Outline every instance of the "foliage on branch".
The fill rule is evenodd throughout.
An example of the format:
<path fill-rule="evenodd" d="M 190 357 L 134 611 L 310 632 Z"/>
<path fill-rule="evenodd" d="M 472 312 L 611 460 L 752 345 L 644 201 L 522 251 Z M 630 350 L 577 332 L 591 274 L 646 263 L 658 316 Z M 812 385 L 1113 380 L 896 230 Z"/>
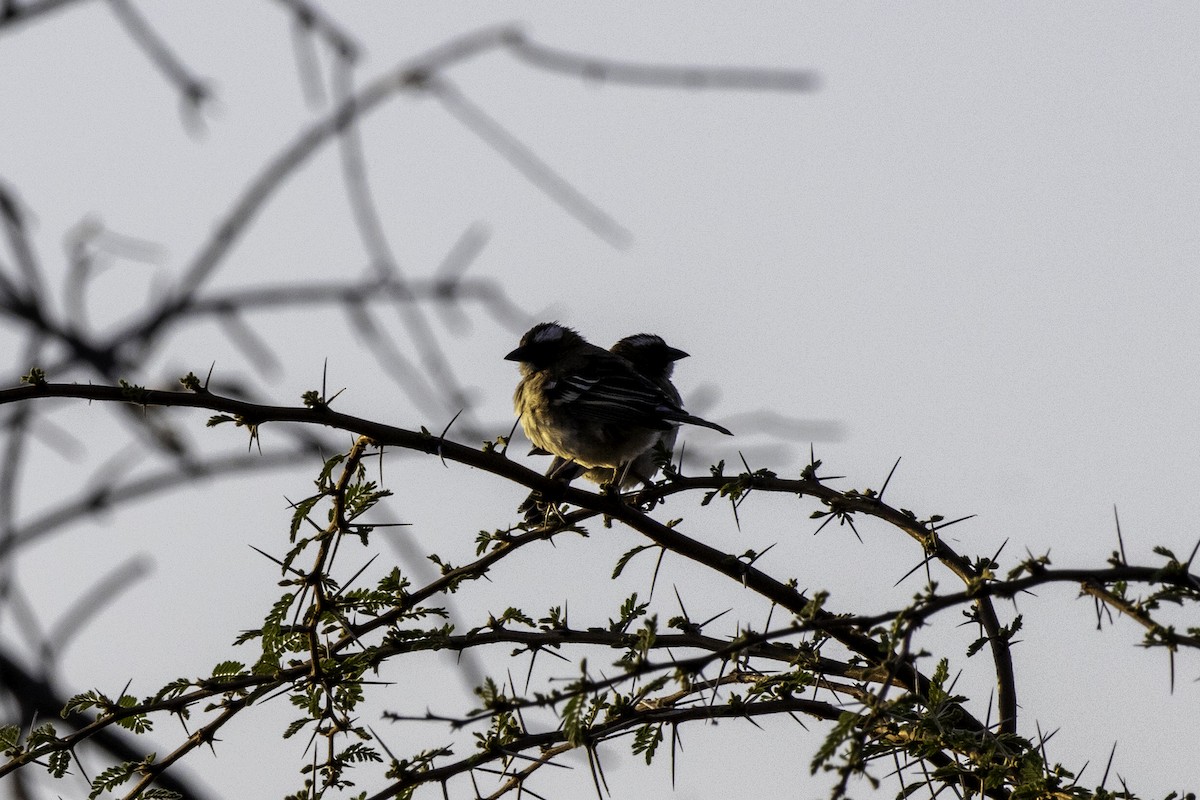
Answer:
<path fill-rule="evenodd" d="M 0 725 L 0 773 L 24 797 L 23 777 L 40 770 L 55 779 L 84 775 L 94 797 L 202 797 L 173 767 L 218 744 L 224 725 L 285 704 L 290 718 L 274 731 L 259 723 L 257 735 L 305 742 L 304 760 L 291 765 L 298 800 L 321 797 L 408 798 L 418 790 L 535 797 L 547 769 L 583 752 L 598 796 L 606 792 L 605 764 L 618 749 L 673 777 L 686 730 L 720 721 L 735 730 L 766 724 L 812 726 L 824 737 L 797 769 L 832 779 L 834 800 L 850 794 L 852 780 L 895 790 L 896 796 L 1133 799 L 1134 789 L 1084 784 L 1081 769 L 1058 764 L 1048 753 L 1049 735 L 1020 736 L 1019 677 L 1011 656 L 1025 618 L 1006 603 L 1040 586 L 1093 600 L 1099 626 L 1125 615 L 1144 629 L 1143 645 L 1167 650 L 1174 679 L 1176 655 L 1200 648 L 1200 627 L 1175 622 L 1196 610 L 1200 592 L 1193 561 L 1160 547 L 1152 564 L 1132 564 L 1121 541 L 1104 565 L 1057 569 L 1047 554 L 1015 559 L 958 552 L 943 535 L 954 521 L 884 502 L 891 474 L 879 488 L 837 488 L 814 454 L 796 476 L 721 461 L 700 475 L 687 475 L 664 453 L 663 480 L 624 497 L 557 483 L 508 457 L 506 428 L 481 420 L 429 320 L 431 309 L 461 324 L 479 315 L 522 330 L 531 319 L 496 279 L 465 275 L 487 240 L 483 225 L 470 225 L 430 276 L 407 275 L 393 255 L 370 190 L 359 123 L 401 97 L 430 98 L 567 216 L 609 244 L 625 244 L 629 232 L 469 96 L 452 74 L 459 65 L 492 55 L 575 80 L 644 87 L 807 93 L 821 85 L 814 71 L 650 64 L 566 51 L 539 42 L 514 25 L 489 26 L 454 37 L 355 84 L 361 46 L 309 0 L 278 1 L 299 45 L 301 81 L 309 98 L 325 91 L 317 54 L 328 56 L 331 97 L 262 164 L 212 224 L 210 234 L 148 302 L 115 309 L 115 324 L 94 326 L 84 314 L 88 282 L 112 232 L 92 221 L 69 232 L 61 291 L 56 293 L 15 188 L 0 180 L 0 318 L 21 337 L 0 392 L 5 459 L 0 460 L 0 561 L 80 519 L 211 476 L 260 475 L 269 468 L 311 465 L 314 481 L 297 489 L 266 558 L 279 570 L 278 595 L 229 633 L 230 649 L 160 686 L 56 688 L 48 655 L 35 669 L 0 648 L 0 688 L 16 713 Z M 335 309 L 345 316 L 414 418 L 451 421 L 411 430 L 341 413 L 325 388 L 303 393 L 300 406 L 267 405 L 247 384 L 188 373 L 174 392 L 156 388 L 151 358 L 171 336 L 209 322 L 262 374 L 281 361 L 255 333 L 255 314 L 295 308 Z M 745 505 L 772 495 L 787 499 L 791 529 L 850 530 L 871 518 L 910 544 L 922 586 L 898 608 L 849 608 L 825 586 L 805 587 L 770 558 L 771 548 L 716 547 L 698 534 L 697 508 L 729 506 L 729 527 L 741 529 Z M 212 278 L 284 184 L 328 148 L 339 153 L 344 194 L 370 268 L 363 277 L 273 283 L 228 291 Z M 375 515 L 399 482 L 381 466 L 400 454 L 483 471 L 498 488 L 522 485 L 553 501 L 544 521 L 504 524 L 511 511 L 500 507 L 467 554 L 421 553 L 437 570 L 431 578 L 406 565 L 374 570 L 384 536 L 402 535 Z M 132 479 L 107 461 L 88 484 L 30 519 L 17 515 L 18 479 L 31 445 L 50 425 L 45 408 L 86 403 L 133 424 L 137 460 L 162 465 Z M 597 526 L 620 528 L 641 538 L 611 564 L 597 564 L 573 596 L 461 618 L 450 607 L 526 556 L 593 532 Z M 468 703 L 413 713 L 393 703 L 389 678 L 430 653 L 471 655 L 508 652 L 507 666 L 479 675 Z M 199 124 L 213 93 L 128 0 L 110 0 L 105 7 L 177 94 L 190 123 Z M 678 591 L 671 606 L 655 582 L 666 556 L 689 560 L 700 571 L 699 590 L 724 584 L 741 588 L 747 612 L 693 618 Z M 605 609 L 591 599 L 634 564 L 654 559 L 653 578 Z M 967 622 L 978 635 L 960 652 L 919 648 L 917 631 Z M 71 0 L 4 2 L 0 32 L 49 15 Z M 956 690 L 956 676 L 967 669 L 991 674 L 995 702 Z M 246 431 L 248 453 L 214 456 L 196 443 Z M 80 602 L 89 609 L 120 587 L 128 572 L 117 571 Z M 421 746 L 404 753 L 388 743 L 397 729 L 423 731 Z M 406 341 L 400 347 L 380 323 L 379 306 L 395 314 Z M 208 412 L 209 437 L 184 410 Z M 20 609 L 18 590 L 4 583 L 3 602 Z M 86 762 L 98 756 L 104 767 L 88 775 Z M 282 434 L 263 448 L 263 430 Z"/>
<path fill-rule="evenodd" d="M 278 736 L 306 736 L 313 759 L 297 768 L 305 785 L 295 797 L 316 797 L 366 784 L 376 787 L 358 797 L 406 797 L 418 786 L 494 771 L 499 794 L 528 786 L 537 770 L 576 748 L 587 751 L 597 784 L 602 787 L 604 754 L 619 741 L 651 765 L 668 742 L 674 760 L 680 727 L 725 718 L 747 722 L 779 715 L 823 721 L 829 730 L 809 769 L 836 773 L 843 794 L 850 779 L 901 775 L 905 794 L 948 787 L 961 794 L 997 798 L 1134 797 L 1133 791 L 1082 786 L 1071 769 L 1046 759 L 1044 742 L 1018 736 L 1014 719 L 979 720 L 970 710 L 971 699 L 953 692 L 952 663 L 988 651 L 1000 698 L 1017 696 L 1005 664 L 1022 616 L 1002 622 L 993 600 L 1063 582 L 1146 627 L 1145 644 L 1176 650 L 1200 646 L 1194 627 L 1183 634 L 1157 616 L 1164 604 L 1193 608 L 1200 599 L 1200 581 L 1176 555 L 1159 549 L 1160 566 L 1133 566 L 1115 553 L 1106 566 L 1088 570 L 1056 570 L 1047 556 L 1029 557 L 1006 570 L 996 555 L 969 558 L 956 552 L 937 534 L 946 524 L 936 514 L 925 518 L 883 502 L 883 491 L 830 488 L 815 458 L 796 480 L 760 470 L 728 475 L 720 464 L 703 478 L 672 473 L 657 485 L 624 498 L 558 486 L 571 505 L 552 510 L 543 524 L 523 524 L 481 536 L 476 561 L 455 566 L 430 553 L 442 574 L 422 586 L 396 567 L 368 586 L 360 583 L 371 557 L 351 569 L 340 566 L 351 553 L 374 546 L 371 509 L 390 492 L 369 474 L 364 459 L 382 449 L 409 447 L 539 489 L 549 482 L 491 448 L 475 450 L 419 432 L 390 429 L 320 408 L 263 408 L 217 395 L 140 391 L 133 398 L 126 387 L 72 387 L 43 382 L 0 393 L 0 403 L 57 395 L 225 410 L 261 424 L 298 419 L 343 427 L 360 435 L 349 452 L 328 458 L 317 474 L 314 493 L 294 502 L 285 549 L 275 556 L 284 592 L 257 626 L 236 637 L 236 645 L 258 647 L 252 659 L 222 661 L 202 677 L 181 677 L 146 697 L 89 690 L 69 700 L 63 716 L 83 715 L 89 723 L 61 737 L 49 724 L 26 734 L 12 726 L 2 731 L 7 761 L 0 776 L 38 762 L 58 777 L 65 773 L 73 749 L 110 725 L 145 734 L 164 715 L 186 720 L 192 733 L 161 761 L 153 754 L 117 765 L 93 777 L 94 797 L 121 787 L 128 797 L 145 796 L 161 771 L 216 738 L 217 729 L 259 704 L 285 697 L 299 714 Z M 769 625 L 710 633 L 717 621 L 678 615 L 663 624 L 654 604 L 632 593 L 614 610 L 605 627 L 572 626 L 559 606 L 527 611 L 513 606 L 460 633 L 448 620 L 444 599 L 486 576 L 513 553 L 586 531 L 584 522 L 608 516 L 646 535 L 648 543 L 626 553 L 607 573 L 613 579 L 638 554 L 658 548 L 688 558 L 768 599 L 777 611 Z M 963 583 L 960 592 L 941 591 L 934 579 L 904 607 L 870 615 L 830 608 L 827 595 L 802 593 L 793 582 L 762 571 L 760 554 L 723 553 L 687 536 L 685 523 L 659 524 L 650 513 L 665 498 L 693 493 L 741 504 L 752 494 L 777 493 L 819 499 L 815 520 L 878 518 L 915 541 L 924 562 L 937 562 Z M 373 677 L 385 666 L 423 652 L 466 651 L 506 643 L 529 665 L 524 689 L 511 677 L 487 677 L 476 689 L 478 707 L 414 718 L 390 712 L 396 723 L 443 722 L 450 735 L 444 744 L 406 756 L 392 753 L 379 733 L 357 718 L 361 704 L 382 685 Z M 911 650 L 912 635 L 951 610 L 960 610 L 984 632 L 962 655 Z M 574 664 L 574 678 L 533 684 L 534 662 L 545 653 Z M 539 709 L 558 718 L 555 726 L 527 724 L 528 712 Z M 475 753 L 462 753 L 458 730 L 470 730 Z"/>

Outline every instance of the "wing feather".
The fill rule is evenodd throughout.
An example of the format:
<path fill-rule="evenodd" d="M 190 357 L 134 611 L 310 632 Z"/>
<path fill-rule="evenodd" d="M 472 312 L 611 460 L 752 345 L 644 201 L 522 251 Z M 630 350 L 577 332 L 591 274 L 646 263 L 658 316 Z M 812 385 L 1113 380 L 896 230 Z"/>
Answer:
<path fill-rule="evenodd" d="M 572 374 L 547 383 L 545 390 L 547 398 L 555 405 L 570 409 L 571 413 L 582 419 L 636 426 L 653 430 L 666 430 L 673 426 L 667 417 L 682 413 L 658 387 L 637 373 L 622 359 L 614 357 L 607 359 L 595 358 L 585 374 Z"/>

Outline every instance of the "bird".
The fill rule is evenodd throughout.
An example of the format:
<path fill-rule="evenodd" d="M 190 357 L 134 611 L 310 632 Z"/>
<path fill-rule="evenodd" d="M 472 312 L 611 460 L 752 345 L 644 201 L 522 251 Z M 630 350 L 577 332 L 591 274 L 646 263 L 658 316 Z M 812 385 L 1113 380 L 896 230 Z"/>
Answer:
<path fill-rule="evenodd" d="M 708 427 L 730 436 L 730 430 L 684 411 L 677 391 L 669 380 L 674 361 L 687 356 L 652 334 L 639 334 L 620 340 L 610 352 L 588 342 L 576 331 L 553 321 L 533 326 L 505 359 L 519 362 L 521 378 L 514 394 L 514 407 L 524 431 L 535 447 L 557 456 L 548 476 L 569 480 L 583 471 L 598 482 L 623 485 L 628 481 L 649 481 L 657 470 L 657 450 L 673 445 L 677 427 L 684 423 Z"/>

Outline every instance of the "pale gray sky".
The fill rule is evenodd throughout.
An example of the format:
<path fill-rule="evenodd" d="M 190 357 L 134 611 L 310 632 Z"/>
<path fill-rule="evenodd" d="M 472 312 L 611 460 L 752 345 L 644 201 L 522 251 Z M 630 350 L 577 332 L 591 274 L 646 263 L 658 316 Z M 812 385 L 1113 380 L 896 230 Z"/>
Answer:
<path fill-rule="evenodd" d="M 330 6 L 365 49 L 362 81 L 448 38 L 493 22 L 519 22 L 540 43 L 616 59 L 819 70 L 823 89 L 816 94 L 669 91 L 582 83 L 536 71 L 497 52 L 453 68 L 458 86 L 633 235 L 618 249 L 595 237 L 426 97 L 399 97 L 365 122 L 370 178 L 396 257 L 412 274 L 429 274 L 459 235 L 481 221 L 491 238 L 470 274 L 496 278 L 535 316 L 555 317 L 602 343 L 650 329 L 692 354 L 676 373 L 683 393 L 716 421 L 765 408 L 810 422 L 788 454 L 752 464 L 795 473 L 812 435 L 827 472 L 878 488 L 898 456 L 891 502 L 922 514 L 978 515 L 951 530 L 956 547 L 975 556 L 1006 543 L 1006 567 L 1028 550 L 1063 566 L 1099 566 L 1115 546 L 1114 506 L 1133 562 L 1156 563 L 1149 552 L 1157 543 L 1186 558 L 1197 538 L 1190 488 L 1200 483 L 1197 353 L 1200 350 L 1200 9 L 1191 4 L 363 3 Z M 177 96 L 98 3 L 85 3 L 0 37 L 0 174 L 35 216 L 38 243 L 52 279 L 62 281 L 64 233 L 82 218 L 163 245 L 166 256 L 153 266 L 121 264 L 95 279 L 88 315 L 100 322 L 119 320 L 183 266 L 255 172 L 315 115 L 304 105 L 283 6 L 243 2 L 139 5 L 188 65 L 214 84 L 217 112 L 191 137 L 177 114 Z M 244 545 L 279 551 L 289 515 L 281 498 L 304 493 L 315 467 L 250 486 L 217 483 L 78 527 L 22 555 L 19 575 L 50 618 L 71 601 L 52 576 L 78 564 L 80 586 L 124 556 L 147 553 L 155 571 L 101 617 L 66 653 L 63 674 L 80 689 L 96 683 L 145 695 L 182 672 L 249 655 L 227 647 L 236 632 L 259 621 L 272 601 L 271 566 Z M 1023 733 L 1057 729 L 1051 757 L 1075 768 L 1092 761 L 1083 783 L 1095 786 L 1118 739 L 1114 768 L 1143 797 L 1193 788 L 1197 660 L 1184 654 L 1171 695 L 1166 654 L 1138 649 L 1141 630 L 1127 620 L 1097 632 L 1091 603 L 1057 587 L 1019 602 L 1028 617 L 1016 651 Z M 874 613 L 904 602 L 919 586 L 891 585 L 920 559 L 898 533 L 870 525 L 816 536 L 808 504 L 763 497 L 741 509 L 741 534 L 722 509 L 669 511 L 735 552 L 780 542 L 769 567 L 831 592 L 833 607 Z M 438 430 L 447 420 L 419 416 L 364 354 L 343 316 L 319 311 L 273 315 L 261 322 L 285 367 L 281 375 L 259 378 L 216 328 L 197 325 L 168 342 L 158 376 L 206 370 L 252 381 L 275 401 L 296 404 L 327 360 L 342 411 Z M 212 284 L 226 287 L 363 272 L 365 256 L 345 203 L 335 147 L 287 182 Z M 808 780 L 807 766 L 822 727 L 685 729 L 676 796 L 822 795 L 826 781 Z M 498 508 L 521 498 L 479 475 L 398 459 L 395 513 L 424 547 L 456 557 L 472 551 L 475 531 L 508 522 L 462 499 L 491 488 Z M 216 759 L 195 757 L 195 767 L 218 794 L 274 797 L 299 787 L 294 761 L 266 761 L 260 747 L 291 718 L 286 708 L 228 729 Z M 527 576 L 503 575 L 475 602 L 483 609 L 509 603 L 502 578 L 517 579 L 532 614 L 562 600 L 574 582 L 603 578 L 631 535 L 597 530 L 591 541 L 563 545 Z M 516 370 L 501 358 L 520 334 L 477 316 L 469 336 L 447 337 L 453 366 L 472 388 L 481 420 L 506 425 Z M 83 469 L 42 453 L 34 464 L 56 476 L 85 476 L 107 457 L 99 409 L 64 407 L 56 419 L 69 430 L 97 426 Z M 615 798 L 655 798 L 670 790 L 666 763 L 648 772 L 614 748 Z M 464 701 L 432 695 L 437 668 L 424 684 L 402 682 L 382 706 L 421 714 L 427 706 L 452 714 Z M 734 440 L 688 432 L 689 448 L 736 463 L 769 439 L 750 430 Z M 738 604 L 740 594 L 686 595 L 693 567 L 668 572 L 696 617 Z M 989 664 L 953 646 L 963 686 L 986 697 Z M 207 450 L 245 447 L 239 431 L 202 429 L 201 414 L 190 430 Z M 647 574 L 599 591 L 599 623 Z M 417 736 L 380 723 L 396 752 L 415 751 Z M 930 649 L 970 633 L 948 621 L 930 634 Z M 26 514 L 53 501 L 27 473 Z M 591 792 L 586 766 L 554 784 Z M 192 609 L 188 592 L 210 590 L 205 609 Z"/>

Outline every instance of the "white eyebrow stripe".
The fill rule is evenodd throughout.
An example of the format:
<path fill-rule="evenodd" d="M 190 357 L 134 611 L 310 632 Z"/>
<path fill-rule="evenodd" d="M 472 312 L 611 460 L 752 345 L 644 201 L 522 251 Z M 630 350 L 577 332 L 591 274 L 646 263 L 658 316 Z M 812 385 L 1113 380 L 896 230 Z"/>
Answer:
<path fill-rule="evenodd" d="M 534 341 L 540 343 L 560 340 L 563 336 L 565 330 L 560 326 L 554 325 L 550 325 L 538 331 L 534 336 Z"/>

